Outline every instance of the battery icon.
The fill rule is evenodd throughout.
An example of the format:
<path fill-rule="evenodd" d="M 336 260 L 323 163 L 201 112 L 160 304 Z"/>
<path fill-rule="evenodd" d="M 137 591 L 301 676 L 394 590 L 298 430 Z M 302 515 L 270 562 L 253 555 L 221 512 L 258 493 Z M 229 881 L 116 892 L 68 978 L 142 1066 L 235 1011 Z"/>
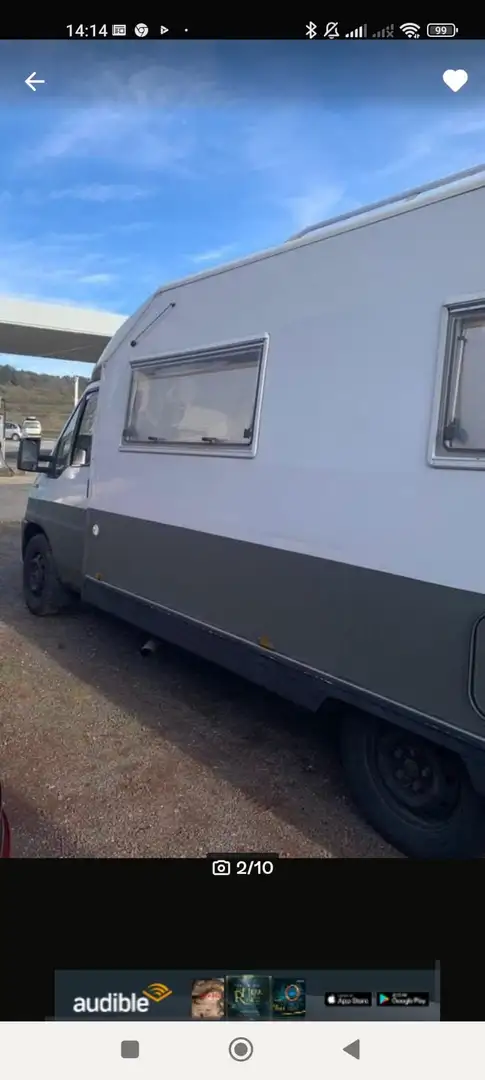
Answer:
<path fill-rule="evenodd" d="M 450 23 L 435 24 L 431 23 L 427 25 L 427 36 L 430 38 L 452 38 L 456 36 L 458 30 L 455 24 Z"/>

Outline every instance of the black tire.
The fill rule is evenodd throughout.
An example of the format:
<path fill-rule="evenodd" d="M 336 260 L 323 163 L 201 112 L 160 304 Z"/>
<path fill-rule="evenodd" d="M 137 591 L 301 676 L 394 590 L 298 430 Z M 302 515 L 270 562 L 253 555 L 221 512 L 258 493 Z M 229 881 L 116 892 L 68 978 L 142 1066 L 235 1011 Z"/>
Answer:
<path fill-rule="evenodd" d="M 480 858 L 485 850 L 485 802 L 473 789 L 466 769 L 458 755 L 394 725 L 365 714 L 350 713 L 342 718 L 340 738 L 342 761 L 351 794 L 362 814 L 380 835 L 407 857 L 422 860 Z"/>
<path fill-rule="evenodd" d="M 71 593 L 64 587 L 59 579 L 51 548 L 44 534 L 38 533 L 30 539 L 26 548 L 23 561 L 23 590 L 25 602 L 28 608 L 34 615 L 42 617 L 56 614 L 71 606 L 73 598 Z"/>

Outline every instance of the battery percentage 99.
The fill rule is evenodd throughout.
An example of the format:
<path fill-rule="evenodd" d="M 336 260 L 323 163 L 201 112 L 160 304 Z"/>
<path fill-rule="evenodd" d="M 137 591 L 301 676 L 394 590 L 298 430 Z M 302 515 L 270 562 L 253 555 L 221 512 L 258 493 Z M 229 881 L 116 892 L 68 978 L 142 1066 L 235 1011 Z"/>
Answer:
<path fill-rule="evenodd" d="M 452 38 L 456 36 L 458 29 L 455 24 L 449 23 L 438 24 L 434 23 L 427 25 L 427 36 L 431 38 Z"/>

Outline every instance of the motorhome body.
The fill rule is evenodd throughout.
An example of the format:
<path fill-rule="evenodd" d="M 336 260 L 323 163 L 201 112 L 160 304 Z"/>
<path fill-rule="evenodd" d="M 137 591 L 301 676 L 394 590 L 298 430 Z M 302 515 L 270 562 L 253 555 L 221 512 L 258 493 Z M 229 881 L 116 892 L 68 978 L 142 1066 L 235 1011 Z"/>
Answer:
<path fill-rule="evenodd" d="M 371 821 L 402 850 L 417 857 L 470 853 L 483 826 L 481 796 L 485 790 L 485 571 L 483 528 L 485 449 L 485 269 L 484 265 L 485 175 L 481 173 L 319 229 L 281 247 L 161 289 L 112 339 L 84 396 L 30 496 L 23 533 L 26 598 L 32 610 L 52 610 L 60 582 L 94 604 L 234 670 L 315 710 L 328 698 L 343 702 L 343 747 L 352 788 Z M 44 534 L 58 585 L 38 600 L 29 575 L 38 534 Z"/>

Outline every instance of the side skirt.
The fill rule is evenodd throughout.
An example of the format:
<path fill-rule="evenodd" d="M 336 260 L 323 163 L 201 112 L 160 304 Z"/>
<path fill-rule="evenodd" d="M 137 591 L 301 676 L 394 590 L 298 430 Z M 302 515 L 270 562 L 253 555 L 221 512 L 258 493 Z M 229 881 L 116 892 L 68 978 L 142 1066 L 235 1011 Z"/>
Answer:
<path fill-rule="evenodd" d="M 476 791 L 485 796 L 485 743 L 432 718 L 381 698 L 361 688 L 352 686 L 325 674 L 306 669 L 303 665 L 218 630 L 89 577 L 85 577 L 82 592 L 83 601 L 140 629 L 155 638 L 159 638 L 224 668 L 314 713 L 328 700 L 369 713 L 404 728 L 459 754 L 467 768 Z"/>

